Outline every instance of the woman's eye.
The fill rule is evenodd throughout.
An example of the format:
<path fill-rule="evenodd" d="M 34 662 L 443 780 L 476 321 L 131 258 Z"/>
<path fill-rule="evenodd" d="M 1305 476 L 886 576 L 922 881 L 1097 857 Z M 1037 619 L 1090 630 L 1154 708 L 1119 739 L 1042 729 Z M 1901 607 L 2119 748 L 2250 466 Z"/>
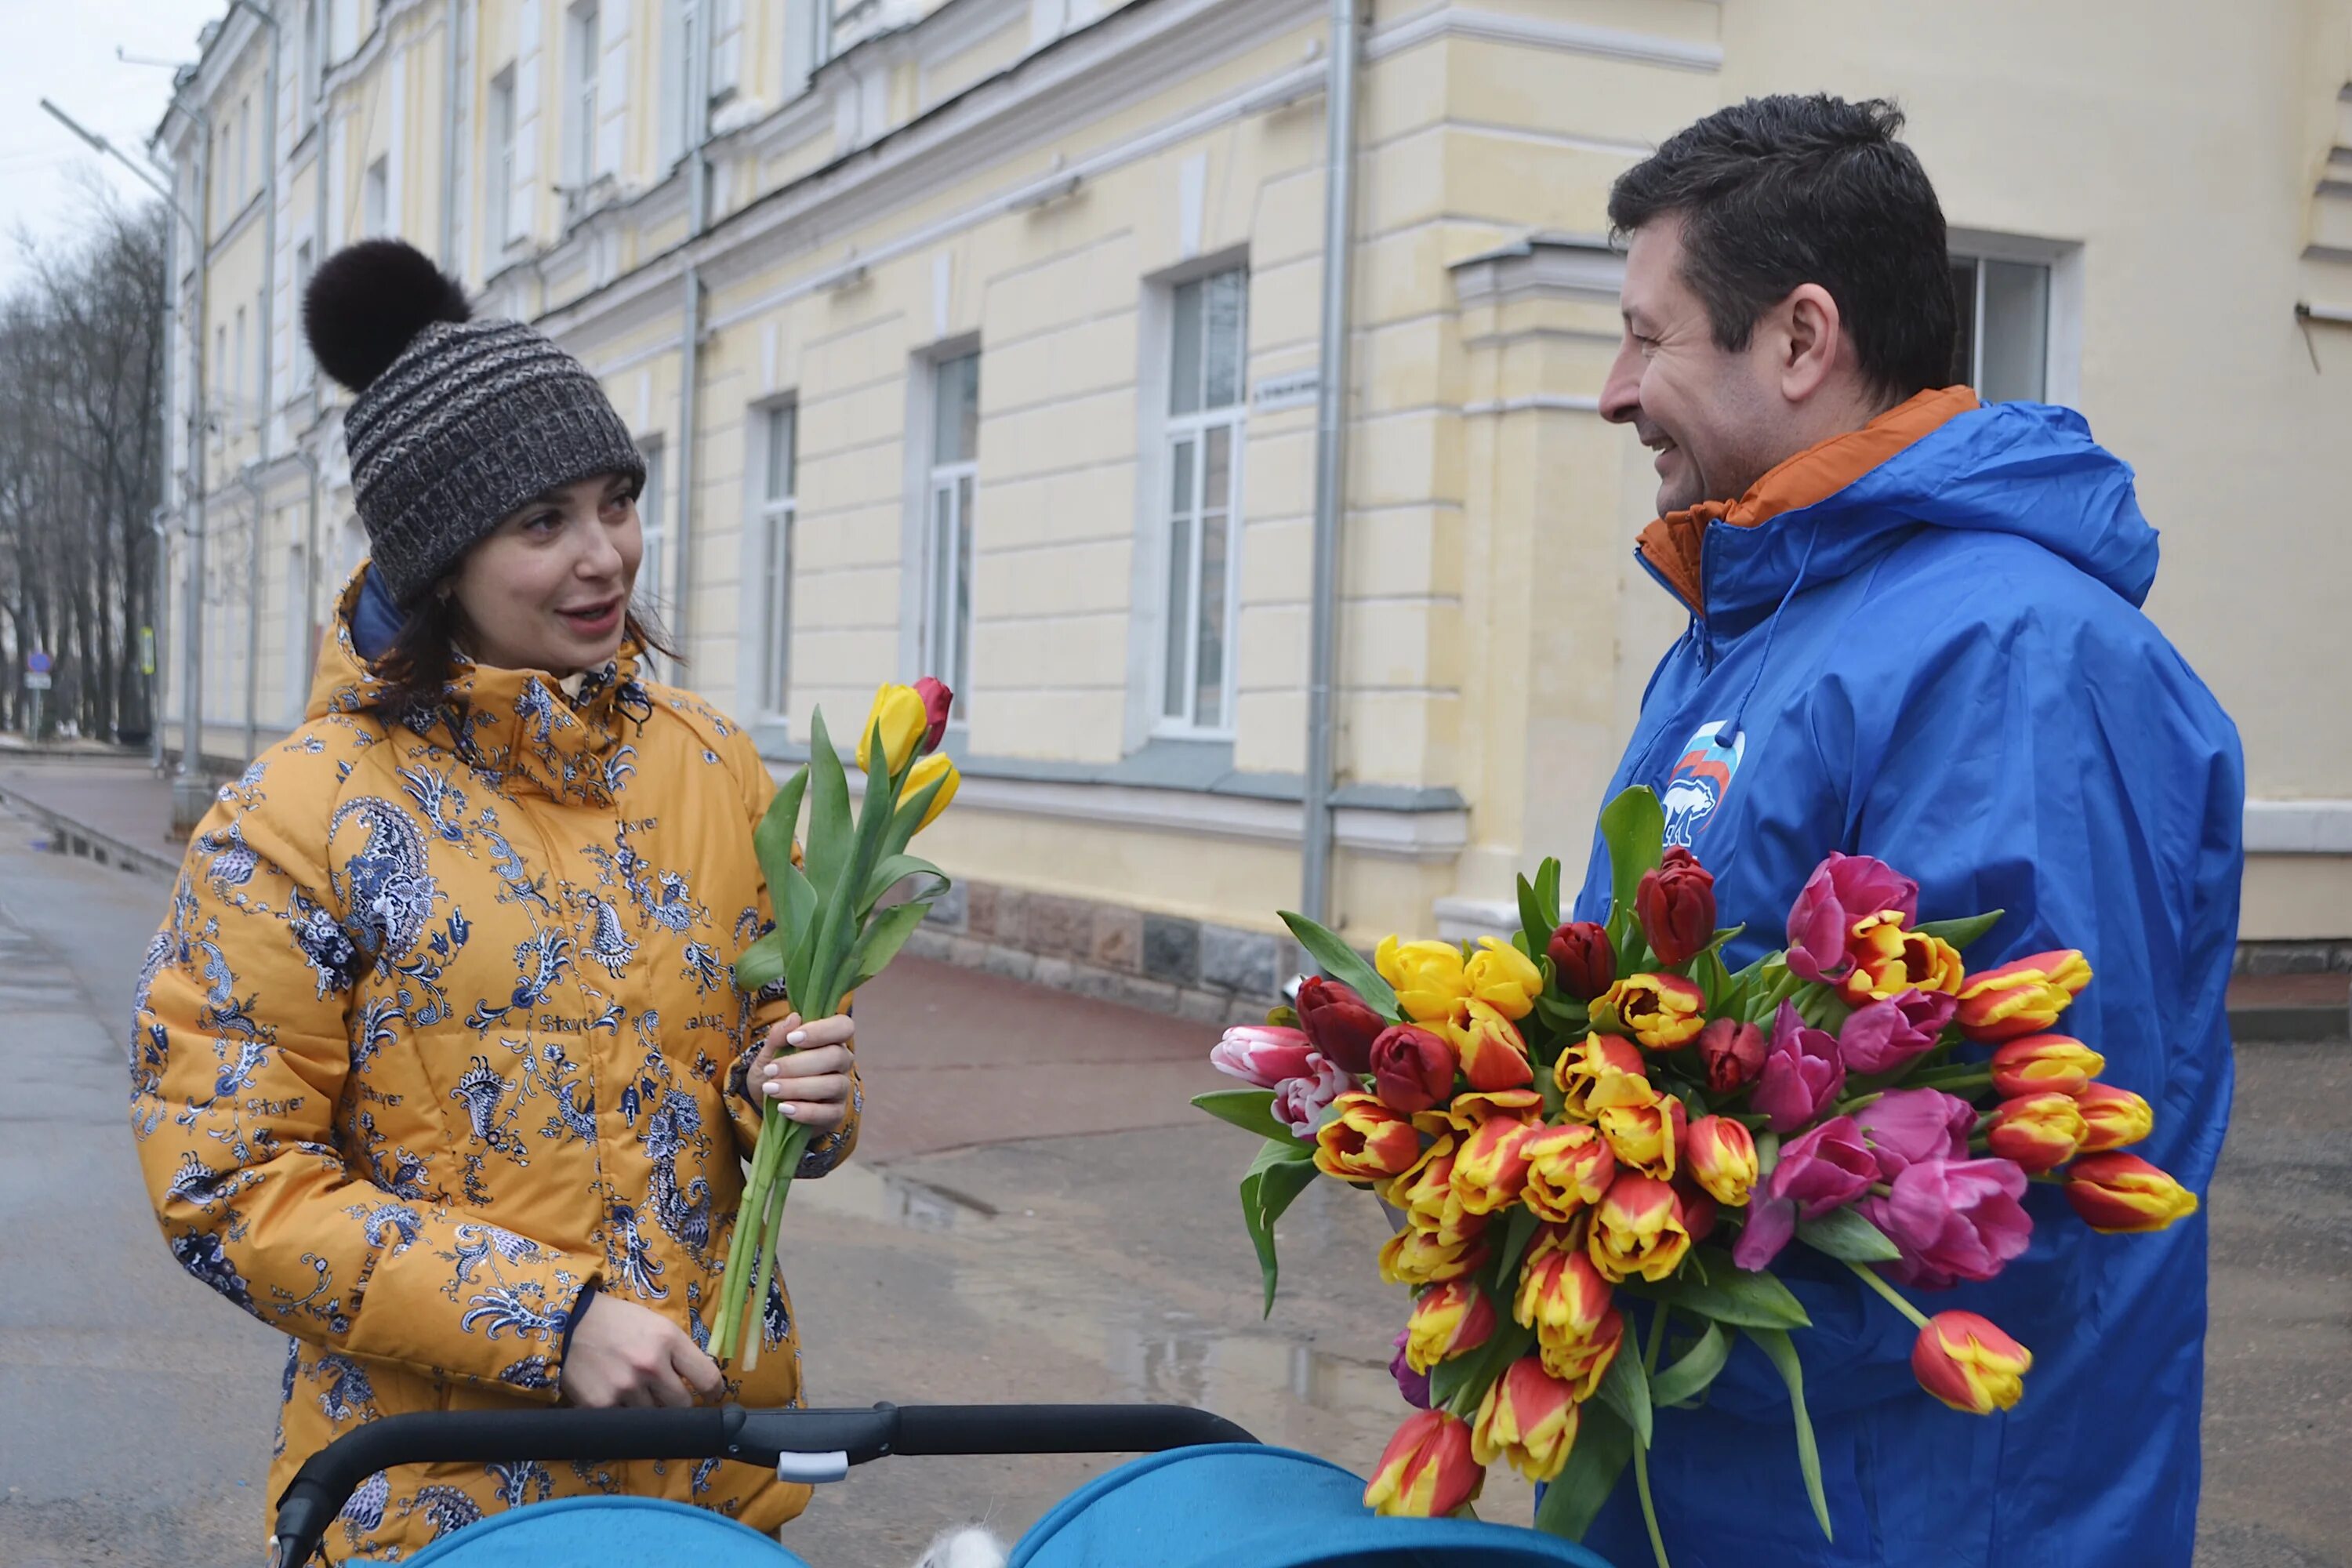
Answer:
<path fill-rule="evenodd" d="M 554 511 L 532 515 L 525 523 L 526 531 L 537 533 L 551 532 L 562 526 L 562 516 Z"/>

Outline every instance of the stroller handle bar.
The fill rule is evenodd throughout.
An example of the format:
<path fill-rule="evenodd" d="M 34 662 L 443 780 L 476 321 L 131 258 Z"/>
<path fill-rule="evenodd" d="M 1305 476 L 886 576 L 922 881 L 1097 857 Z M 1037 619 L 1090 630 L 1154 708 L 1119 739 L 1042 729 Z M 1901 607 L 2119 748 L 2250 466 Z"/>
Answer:
<path fill-rule="evenodd" d="M 606 1461 L 719 1458 L 775 1468 L 795 1455 L 834 1455 L 857 1465 L 892 1454 L 916 1456 L 1154 1452 L 1203 1444 L 1257 1441 L 1237 1425 L 1203 1410 L 1159 1405 L 897 1405 L 883 1402 L 868 1409 L 750 1409 L 736 1405 L 683 1409 L 552 1409 L 404 1414 L 372 1422 L 336 1440 L 307 1460 L 279 1500 L 269 1568 L 292 1568 L 308 1561 L 352 1491 L 370 1475 L 396 1466 L 425 1462 L 495 1462 L 518 1458 Z"/>

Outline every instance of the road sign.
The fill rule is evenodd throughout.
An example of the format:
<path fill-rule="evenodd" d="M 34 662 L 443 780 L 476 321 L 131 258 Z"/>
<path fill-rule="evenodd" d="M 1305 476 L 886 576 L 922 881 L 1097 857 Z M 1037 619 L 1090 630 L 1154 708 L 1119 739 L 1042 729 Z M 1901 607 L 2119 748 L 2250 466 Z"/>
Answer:
<path fill-rule="evenodd" d="M 42 691 L 51 689 L 52 678 L 48 673 L 41 671 L 29 671 L 25 678 L 25 683 L 26 689 L 34 691 Z"/>
<path fill-rule="evenodd" d="M 35 649 L 28 654 L 26 668 L 32 674 L 46 677 L 50 673 L 53 668 L 52 657 L 45 651 Z"/>

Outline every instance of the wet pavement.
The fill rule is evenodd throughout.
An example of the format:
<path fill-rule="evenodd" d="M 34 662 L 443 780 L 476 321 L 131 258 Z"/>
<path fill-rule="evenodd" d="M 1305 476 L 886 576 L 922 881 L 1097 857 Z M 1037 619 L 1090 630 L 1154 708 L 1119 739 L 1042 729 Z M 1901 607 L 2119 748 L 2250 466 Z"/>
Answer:
<path fill-rule="evenodd" d="M 905 961 L 859 1000 L 870 1113 L 859 1161 L 793 1193 L 785 1256 L 816 1404 L 1163 1400 L 1213 1408 L 1265 1437 L 1367 1468 L 1401 1413 L 1384 1368 L 1402 1296 L 1377 1280 L 1380 1214 L 1361 1194 L 1318 1184 L 1278 1227 L 1288 1287 L 1265 1320 L 1234 1190 L 1253 1140 L 1192 1112 L 1185 1098 L 1215 1085 L 1200 1027 L 941 965 Z M 0 1561 L 10 1568 L 256 1562 L 281 1342 L 184 1279 L 155 1239 L 121 1120 L 121 1034 L 141 952 L 168 894 L 162 881 L 35 852 L 27 826 L 0 812 Z M 2242 1052 L 2239 1110 L 2216 1191 L 2201 1568 L 2352 1568 L 2352 1489 L 2342 1486 L 2343 1454 L 2352 1450 L 2352 1047 L 2253 1046 Z M 894 1568 L 945 1527 L 982 1521 L 1009 1540 L 1110 1458 L 890 1458 L 824 1490 L 783 1539 L 816 1564 Z M 1525 1520 L 1527 1488 L 1504 1474 L 1490 1481 L 1486 1517 Z"/>

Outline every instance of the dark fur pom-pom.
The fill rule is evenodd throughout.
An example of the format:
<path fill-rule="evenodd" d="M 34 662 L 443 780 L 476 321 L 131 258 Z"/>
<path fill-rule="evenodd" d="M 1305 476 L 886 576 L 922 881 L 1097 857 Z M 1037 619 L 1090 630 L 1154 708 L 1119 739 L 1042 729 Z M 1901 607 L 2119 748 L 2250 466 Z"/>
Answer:
<path fill-rule="evenodd" d="M 357 393 L 373 382 L 429 322 L 464 322 L 471 314 L 461 285 L 441 272 L 426 256 L 404 241 L 385 238 L 359 242 L 331 256 L 315 272 L 303 300 L 303 328 L 316 363 L 339 383 Z"/>

